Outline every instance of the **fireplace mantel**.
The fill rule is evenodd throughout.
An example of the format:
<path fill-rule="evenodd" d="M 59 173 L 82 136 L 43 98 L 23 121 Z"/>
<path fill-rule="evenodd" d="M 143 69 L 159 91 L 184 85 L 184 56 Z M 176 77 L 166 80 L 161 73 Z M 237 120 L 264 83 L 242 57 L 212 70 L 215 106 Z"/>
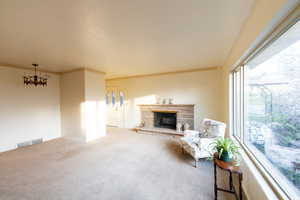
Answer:
<path fill-rule="evenodd" d="M 177 123 L 179 123 L 183 124 L 188 123 L 191 129 L 195 128 L 194 127 L 194 104 L 139 104 L 140 109 L 141 113 L 141 122 L 143 122 L 146 128 L 155 128 L 154 123 L 154 112 L 157 112 L 176 113 L 177 117 Z"/>
<path fill-rule="evenodd" d="M 175 107 L 190 106 L 194 106 L 194 104 L 138 104 L 138 106 L 155 106 L 170 107 L 175 106 Z"/>
<path fill-rule="evenodd" d="M 176 113 L 179 111 L 173 110 L 150 110 L 153 112 L 157 112 L 170 113 Z"/>

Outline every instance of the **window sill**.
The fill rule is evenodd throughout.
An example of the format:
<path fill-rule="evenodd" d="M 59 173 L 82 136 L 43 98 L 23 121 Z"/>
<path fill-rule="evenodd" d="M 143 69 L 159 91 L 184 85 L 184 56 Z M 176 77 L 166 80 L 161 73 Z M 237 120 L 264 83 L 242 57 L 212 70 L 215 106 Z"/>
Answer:
<path fill-rule="evenodd" d="M 238 143 L 241 148 L 241 168 L 244 174 L 243 187 L 244 192 L 248 200 L 255 199 L 266 200 L 270 199 L 291 200 L 277 185 L 270 176 L 260 165 L 259 163 L 253 156 L 245 147 L 245 146 L 238 141 L 235 137 L 231 138 Z"/>

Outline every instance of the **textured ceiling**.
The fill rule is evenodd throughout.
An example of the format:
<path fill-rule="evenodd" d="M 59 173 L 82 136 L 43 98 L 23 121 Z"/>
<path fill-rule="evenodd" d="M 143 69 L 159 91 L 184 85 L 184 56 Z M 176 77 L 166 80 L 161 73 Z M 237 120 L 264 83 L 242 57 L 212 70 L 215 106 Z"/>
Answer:
<path fill-rule="evenodd" d="M 0 64 L 6 64 L 24 67 L 29 66 L 34 62 L 39 63 L 41 67 L 47 70 L 59 72 L 84 67 L 92 68 L 106 73 L 108 78 L 115 77 L 183 70 L 195 68 L 219 66 L 224 62 L 245 20 L 250 12 L 255 0 L 143 0 L 25 0 L 0 0 Z"/>

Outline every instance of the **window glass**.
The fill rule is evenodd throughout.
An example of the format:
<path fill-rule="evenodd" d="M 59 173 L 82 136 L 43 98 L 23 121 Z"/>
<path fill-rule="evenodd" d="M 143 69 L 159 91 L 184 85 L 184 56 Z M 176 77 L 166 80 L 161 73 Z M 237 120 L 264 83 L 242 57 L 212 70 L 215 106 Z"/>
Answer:
<path fill-rule="evenodd" d="M 110 102 L 109 97 L 109 93 L 107 93 L 106 96 L 106 103 L 108 106 Z"/>
<path fill-rule="evenodd" d="M 244 95 L 245 101 L 244 106 L 244 143 L 266 170 L 274 179 L 283 190 L 293 197 L 300 195 L 300 97 L 300 23 L 298 22 L 277 40 L 265 49 L 257 56 L 246 64 L 244 74 Z M 238 87 L 238 82 L 234 87 Z M 233 123 L 239 123 L 237 120 Z"/>
<path fill-rule="evenodd" d="M 119 93 L 120 97 L 120 105 L 121 107 L 124 103 L 125 99 L 124 92 L 121 92 Z"/>
<path fill-rule="evenodd" d="M 112 96 L 112 106 L 115 106 L 116 102 L 116 98 L 115 93 L 114 91 L 111 92 Z"/>

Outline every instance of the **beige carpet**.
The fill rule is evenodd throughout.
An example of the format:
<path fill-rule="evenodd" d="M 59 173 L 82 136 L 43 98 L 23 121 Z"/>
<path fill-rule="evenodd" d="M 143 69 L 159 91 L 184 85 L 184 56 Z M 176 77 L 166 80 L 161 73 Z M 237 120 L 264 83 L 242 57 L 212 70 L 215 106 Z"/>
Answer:
<path fill-rule="evenodd" d="M 0 154 L 0 200 L 200 200 L 213 199 L 213 168 L 211 163 L 207 161 L 200 162 L 198 168 L 193 167 L 193 160 L 187 155 L 182 154 L 176 138 L 163 135 L 138 134 L 124 129 L 109 128 L 107 136 L 95 142 L 86 144 L 67 139 L 58 139 L 48 142 Z M 219 199 L 223 199 L 221 192 Z"/>

